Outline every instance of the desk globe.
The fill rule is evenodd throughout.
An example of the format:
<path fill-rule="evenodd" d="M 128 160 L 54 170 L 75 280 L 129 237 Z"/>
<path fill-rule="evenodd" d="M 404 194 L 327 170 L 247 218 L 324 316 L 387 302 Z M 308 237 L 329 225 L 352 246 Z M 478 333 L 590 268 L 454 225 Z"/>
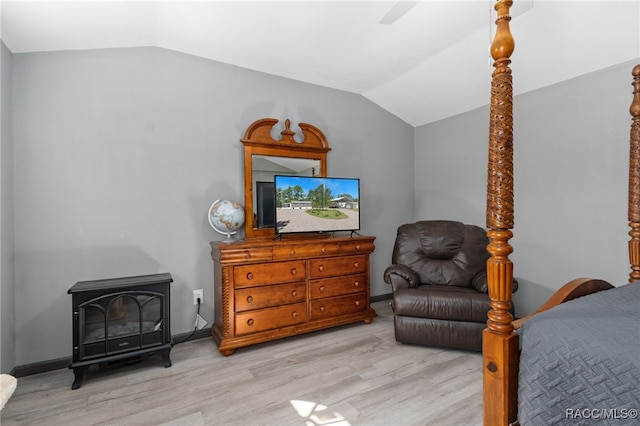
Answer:
<path fill-rule="evenodd" d="M 231 236 L 237 233 L 238 230 L 244 225 L 245 215 L 243 206 L 235 201 L 227 200 L 215 200 L 209 210 L 208 217 L 211 227 L 217 232 L 226 236 L 225 242 L 232 241 Z"/>

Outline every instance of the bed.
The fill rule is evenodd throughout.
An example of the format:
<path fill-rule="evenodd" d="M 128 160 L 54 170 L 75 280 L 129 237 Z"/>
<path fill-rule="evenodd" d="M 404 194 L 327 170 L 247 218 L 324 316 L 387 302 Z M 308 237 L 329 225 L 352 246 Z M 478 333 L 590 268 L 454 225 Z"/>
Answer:
<path fill-rule="evenodd" d="M 511 0 L 498 0 L 494 7 L 497 13 L 496 32 L 491 48 L 494 65 L 491 88 L 486 221 L 490 243 L 488 247 L 491 257 L 487 263 L 491 310 L 488 314 L 487 327 L 483 333 L 483 395 L 484 425 L 503 425 L 588 424 L 637 424 L 640 405 L 640 284 L 640 221 L 640 65 L 633 68 L 633 98 L 630 109 L 631 116 L 628 218 L 630 227 L 629 256 L 631 267 L 628 283 L 616 286 L 598 279 L 580 278 L 566 284 L 534 314 L 516 321 L 509 312 L 513 266 L 509 258 L 513 250 L 509 243 L 514 223 L 513 164 L 513 96 L 510 57 L 514 49 L 514 40 L 509 29 Z"/>

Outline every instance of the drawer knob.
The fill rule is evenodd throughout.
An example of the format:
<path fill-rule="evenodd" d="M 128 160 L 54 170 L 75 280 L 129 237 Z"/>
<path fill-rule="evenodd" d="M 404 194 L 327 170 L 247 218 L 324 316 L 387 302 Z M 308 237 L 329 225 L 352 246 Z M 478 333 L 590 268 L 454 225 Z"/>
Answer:
<path fill-rule="evenodd" d="M 293 290 L 291 294 L 292 294 L 292 297 L 296 297 L 297 295 L 297 291 Z"/>
<path fill-rule="evenodd" d="M 249 273 L 247 273 L 246 277 L 248 280 L 252 280 L 253 279 L 253 275 L 250 271 Z"/>
<path fill-rule="evenodd" d="M 247 259 L 250 259 L 251 257 L 251 255 L 248 251 L 245 255 L 246 260 Z"/>
<path fill-rule="evenodd" d="M 356 250 L 360 250 L 360 245 L 359 244 L 355 246 Z"/>
<path fill-rule="evenodd" d="M 321 312 L 325 312 L 326 309 L 325 306 L 321 306 L 320 309 Z"/>
<path fill-rule="evenodd" d="M 295 255 L 296 251 L 295 253 L 295 249 L 291 249 L 290 252 L 290 253 L 292 256 Z"/>
<path fill-rule="evenodd" d="M 295 311 L 293 311 L 291 315 L 293 318 L 297 318 L 298 317 L 298 313 Z"/>
<path fill-rule="evenodd" d="M 255 299 L 251 296 L 248 296 L 246 300 L 247 300 L 248 303 L 252 303 L 254 300 Z"/>
<path fill-rule="evenodd" d="M 294 275 L 298 274 L 297 273 L 297 269 L 296 268 L 292 268 L 291 270 L 291 274 Z"/>
<path fill-rule="evenodd" d="M 248 319 L 247 321 L 247 325 L 252 326 L 254 325 L 254 320 L 252 319 Z"/>
<path fill-rule="evenodd" d="M 320 286 L 319 289 L 319 290 L 322 294 L 325 290 L 325 287 L 324 286 Z"/>
<path fill-rule="evenodd" d="M 321 264 L 318 268 L 318 269 L 320 272 L 324 271 L 324 266 L 322 265 Z"/>
<path fill-rule="evenodd" d="M 355 305 L 358 306 L 360 306 L 360 301 L 355 301 Z"/>
<path fill-rule="evenodd" d="M 354 267 L 357 268 L 359 267 L 359 262 L 354 262 Z"/>
<path fill-rule="evenodd" d="M 354 283 L 354 287 L 359 287 L 359 283 L 360 285 L 359 281 L 355 281 Z"/>
<path fill-rule="evenodd" d="M 326 253 L 326 248 L 324 247 L 322 247 L 321 250 L 322 253 Z"/>

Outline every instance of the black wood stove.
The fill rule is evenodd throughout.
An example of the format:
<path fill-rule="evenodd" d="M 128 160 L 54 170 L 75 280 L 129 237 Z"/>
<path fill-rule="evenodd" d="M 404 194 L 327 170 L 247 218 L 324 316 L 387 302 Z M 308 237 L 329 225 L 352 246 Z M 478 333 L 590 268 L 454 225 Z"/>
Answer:
<path fill-rule="evenodd" d="M 73 351 L 72 362 L 69 367 L 74 371 L 73 390 L 82 386 L 83 375 L 86 369 L 95 364 L 109 363 L 156 352 L 160 353 L 165 367 L 171 367 L 171 361 L 169 355 L 172 344 L 170 326 L 170 284 L 173 280 L 169 273 L 78 282 L 67 291 L 72 295 L 73 315 Z"/>

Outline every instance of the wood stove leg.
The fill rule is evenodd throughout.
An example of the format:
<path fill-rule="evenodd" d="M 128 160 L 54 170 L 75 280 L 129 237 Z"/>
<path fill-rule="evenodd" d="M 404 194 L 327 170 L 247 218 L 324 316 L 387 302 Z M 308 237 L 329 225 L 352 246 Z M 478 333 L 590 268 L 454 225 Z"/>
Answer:
<path fill-rule="evenodd" d="M 170 352 L 170 348 L 169 348 L 162 350 L 162 355 L 163 363 L 165 368 L 171 367 L 172 363 L 169 356 Z"/>
<path fill-rule="evenodd" d="M 83 380 L 84 371 L 88 368 L 88 366 L 85 366 L 81 367 L 75 367 L 73 368 L 74 374 L 74 381 L 72 384 L 71 389 L 74 390 L 80 388 L 82 384 Z"/>

